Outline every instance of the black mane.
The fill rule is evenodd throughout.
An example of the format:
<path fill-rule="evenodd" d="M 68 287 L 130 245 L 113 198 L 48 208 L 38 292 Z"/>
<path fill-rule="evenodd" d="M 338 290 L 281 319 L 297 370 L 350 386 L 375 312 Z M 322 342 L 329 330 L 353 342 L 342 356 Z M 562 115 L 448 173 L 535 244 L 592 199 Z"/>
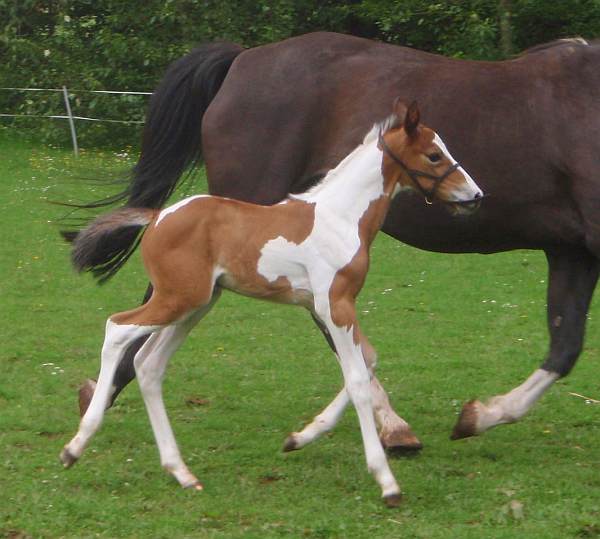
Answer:
<path fill-rule="evenodd" d="M 559 47 L 570 46 L 588 46 L 591 44 L 582 37 L 576 36 L 577 37 L 563 38 L 559 39 L 549 42 L 533 46 L 521 52 L 519 56 L 523 56 Z"/>

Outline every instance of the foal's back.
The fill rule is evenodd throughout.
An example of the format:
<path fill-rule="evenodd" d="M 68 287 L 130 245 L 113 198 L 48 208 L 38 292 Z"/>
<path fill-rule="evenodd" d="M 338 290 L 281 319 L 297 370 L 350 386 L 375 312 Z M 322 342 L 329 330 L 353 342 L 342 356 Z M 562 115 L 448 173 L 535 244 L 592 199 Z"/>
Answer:
<path fill-rule="evenodd" d="M 303 291 L 296 298 L 292 281 L 306 275 L 305 262 L 301 248 L 292 253 L 287 248 L 285 259 L 264 246 L 300 246 L 313 230 L 315 205 L 298 200 L 287 200 L 272 206 L 261 206 L 224 198 L 209 196 L 198 196 L 189 198 L 160 212 L 146 230 L 142 242 L 142 255 L 145 266 L 156 291 L 175 292 L 194 298 L 193 303 L 202 304 L 210 299 L 215 284 L 245 295 L 289 303 L 302 303 L 306 297 Z"/>

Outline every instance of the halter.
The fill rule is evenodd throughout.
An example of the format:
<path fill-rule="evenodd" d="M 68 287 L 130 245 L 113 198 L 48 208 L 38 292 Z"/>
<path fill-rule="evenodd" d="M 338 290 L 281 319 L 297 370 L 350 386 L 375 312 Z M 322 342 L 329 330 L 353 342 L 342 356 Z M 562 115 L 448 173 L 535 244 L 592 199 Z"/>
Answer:
<path fill-rule="evenodd" d="M 435 197 L 437 191 L 442 182 L 451 174 L 460 167 L 459 163 L 455 163 L 448 168 L 440 177 L 426 172 L 408 168 L 401 159 L 394 154 L 385 141 L 382 132 L 379 135 L 379 144 L 383 151 L 397 163 L 410 178 L 415 186 L 423 195 L 427 204 L 431 205 Z M 430 179 L 434 182 L 433 187 L 429 190 L 425 189 L 418 180 L 419 177 Z"/>

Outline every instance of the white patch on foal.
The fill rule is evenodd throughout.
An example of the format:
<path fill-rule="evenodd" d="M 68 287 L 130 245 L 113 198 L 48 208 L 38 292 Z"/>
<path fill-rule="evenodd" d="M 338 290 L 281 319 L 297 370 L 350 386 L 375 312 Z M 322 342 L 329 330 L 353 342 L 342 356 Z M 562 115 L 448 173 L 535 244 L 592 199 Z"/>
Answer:
<path fill-rule="evenodd" d="M 290 195 L 289 200 L 298 200 L 315 204 L 314 222 L 312 231 L 302 243 L 296 244 L 280 237 L 269 241 L 262 247 L 257 269 L 258 273 L 271 282 L 280 277 L 287 278 L 294 289 L 308 290 L 313 293 L 328 291 L 336 273 L 350 262 L 360 248 L 359 223 L 371 203 L 383 195 L 383 177 L 381 173 L 382 152 L 377 146 L 375 138 L 369 133 L 361 144 L 334 169 L 328 172 L 321 182 L 305 193 Z M 311 266 L 310 279 L 304 268 L 305 265 Z"/>
<path fill-rule="evenodd" d="M 155 223 L 155 227 L 159 225 L 162 220 L 169 215 L 175 212 L 189 203 L 196 199 L 209 197 L 211 195 L 193 195 L 195 196 L 188 197 L 162 210 L 157 218 Z"/>

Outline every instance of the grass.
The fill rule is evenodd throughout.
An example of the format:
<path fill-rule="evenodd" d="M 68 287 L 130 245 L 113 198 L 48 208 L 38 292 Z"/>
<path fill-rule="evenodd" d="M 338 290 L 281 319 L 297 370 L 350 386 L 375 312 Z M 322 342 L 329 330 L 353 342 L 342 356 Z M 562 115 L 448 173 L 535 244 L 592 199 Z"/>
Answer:
<path fill-rule="evenodd" d="M 380 235 L 373 249 L 372 270 L 358 304 L 364 329 L 380 353 L 379 374 L 398 412 L 408 420 L 426 446 L 416 458 L 392 460 L 392 467 L 406 494 L 402 507 L 388 511 L 379 500 L 379 488 L 366 471 L 356 416 L 350 411 L 332 434 L 299 452 L 284 454 L 279 450 L 288 432 L 299 428 L 332 398 L 340 386 L 340 374 L 328 348 L 305 312 L 226 294 L 171 362 L 165 385 L 166 402 L 184 457 L 206 486 L 203 493 L 183 491 L 161 469 L 149 424 L 136 383 L 124 392 L 78 465 L 64 472 L 56 457 L 77 427 L 76 389 L 81 380 L 96 375 L 105 319 L 110 313 L 137 305 L 147 283 L 137 257 L 108 285 L 98 288 L 88 276 L 76 276 L 70 268 L 68 247 L 59 238 L 57 221 L 66 211 L 47 200 L 90 199 L 102 194 L 77 179 L 84 172 L 113 174 L 133 163 L 127 156 L 92 152 L 75 161 L 68 152 L 32 144 L 5 130 L 0 132 L 0 160 L 2 233 L 0 297 L 0 537 L 237 538 L 307 537 L 312 538 L 563 538 L 600 537 L 600 407 L 569 395 L 569 391 L 598 397 L 599 306 L 591 310 L 585 354 L 572 375 L 558 382 L 522 423 L 496 429 L 479 438 L 450 443 L 448 436 L 462 403 L 475 396 L 486 397 L 509 390 L 536 369 L 546 352 L 544 255 L 524 250 L 491 256 L 434 254 L 416 250 Z"/>

